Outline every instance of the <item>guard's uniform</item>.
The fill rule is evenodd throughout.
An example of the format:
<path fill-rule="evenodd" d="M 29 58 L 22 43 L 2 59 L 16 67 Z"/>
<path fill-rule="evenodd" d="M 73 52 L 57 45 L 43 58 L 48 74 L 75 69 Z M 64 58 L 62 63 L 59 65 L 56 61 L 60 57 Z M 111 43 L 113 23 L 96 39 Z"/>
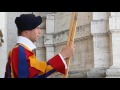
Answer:
<path fill-rule="evenodd" d="M 8 62 L 6 66 L 5 78 L 45 78 L 49 76 L 55 72 L 59 72 L 65 74 L 66 64 L 61 55 L 59 54 L 55 56 L 47 62 L 42 61 L 38 61 L 38 60 L 35 55 L 32 51 L 32 50 L 36 48 L 34 44 L 28 39 L 24 37 L 20 36 L 18 38 L 18 42 L 16 43 L 18 43 L 9 53 L 8 58 Z"/>

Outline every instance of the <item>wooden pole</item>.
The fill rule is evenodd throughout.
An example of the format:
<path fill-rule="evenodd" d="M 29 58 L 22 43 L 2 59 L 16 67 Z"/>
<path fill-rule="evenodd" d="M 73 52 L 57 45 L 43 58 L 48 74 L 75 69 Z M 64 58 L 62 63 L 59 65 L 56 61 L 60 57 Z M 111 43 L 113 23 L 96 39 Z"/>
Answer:
<path fill-rule="evenodd" d="M 71 46 L 72 43 L 74 43 L 75 33 L 76 33 L 77 21 L 77 17 L 78 13 L 76 12 L 72 12 L 72 15 L 70 24 L 70 28 L 68 37 L 67 42 L 67 46 Z M 66 62 L 68 69 L 66 70 L 66 74 L 64 74 L 66 75 L 62 74 L 62 78 L 67 78 L 68 77 L 68 73 L 70 64 L 70 59 L 72 58 L 68 58 L 67 60 L 66 58 Z"/>

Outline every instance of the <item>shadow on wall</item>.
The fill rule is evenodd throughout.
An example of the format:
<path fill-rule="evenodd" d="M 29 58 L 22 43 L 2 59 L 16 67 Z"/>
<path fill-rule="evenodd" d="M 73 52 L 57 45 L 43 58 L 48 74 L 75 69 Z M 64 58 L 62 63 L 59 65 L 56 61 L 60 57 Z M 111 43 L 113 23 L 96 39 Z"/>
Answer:
<path fill-rule="evenodd" d="M 3 42 L 4 43 L 2 31 L 0 29 L 0 45 L 1 47 Z"/>

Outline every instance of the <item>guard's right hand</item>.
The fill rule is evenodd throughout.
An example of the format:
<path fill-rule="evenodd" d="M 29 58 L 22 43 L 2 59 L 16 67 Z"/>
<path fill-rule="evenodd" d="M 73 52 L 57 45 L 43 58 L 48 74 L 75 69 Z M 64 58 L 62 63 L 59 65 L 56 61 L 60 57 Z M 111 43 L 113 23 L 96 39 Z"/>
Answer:
<path fill-rule="evenodd" d="M 67 46 L 62 49 L 60 53 L 63 57 L 65 59 L 72 57 L 73 54 L 75 50 L 75 44 L 70 45 L 72 46 Z"/>

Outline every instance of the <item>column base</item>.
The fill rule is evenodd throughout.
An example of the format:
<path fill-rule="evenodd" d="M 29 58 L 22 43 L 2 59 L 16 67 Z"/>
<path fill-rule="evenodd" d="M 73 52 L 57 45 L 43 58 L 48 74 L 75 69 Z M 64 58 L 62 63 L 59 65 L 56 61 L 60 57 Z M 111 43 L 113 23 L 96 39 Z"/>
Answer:
<path fill-rule="evenodd" d="M 109 67 L 111 68 L 107 69 L 106 74 L 106 78 L 120 78 L 120 68 L 113 67 Z"/>
<path fill-rule="evenodd" d="M 87 70 L 83 70 L 79 71 L 71 71 L 69 72 L 69 76 L 67 77 L 72 78 L 87 78 Z"/>
<path fill-rule="evenodd" d="M 83 71 L 85 70 L 80 70 L 82 71 L 69 71 L 68 78 L 87 78 L 87 70 Z M 63 74 L 57 73 L 55 74 L 54 74 L 49 78 L 62 78 L 61 75 Z"/>
<path fill-rule="evenodd" d="M 88 73 L 87 71 L 87 78 L 105 78 L 106 76 L 106 70 L 109 68 L 95 68 L 91 69 Z"/>

